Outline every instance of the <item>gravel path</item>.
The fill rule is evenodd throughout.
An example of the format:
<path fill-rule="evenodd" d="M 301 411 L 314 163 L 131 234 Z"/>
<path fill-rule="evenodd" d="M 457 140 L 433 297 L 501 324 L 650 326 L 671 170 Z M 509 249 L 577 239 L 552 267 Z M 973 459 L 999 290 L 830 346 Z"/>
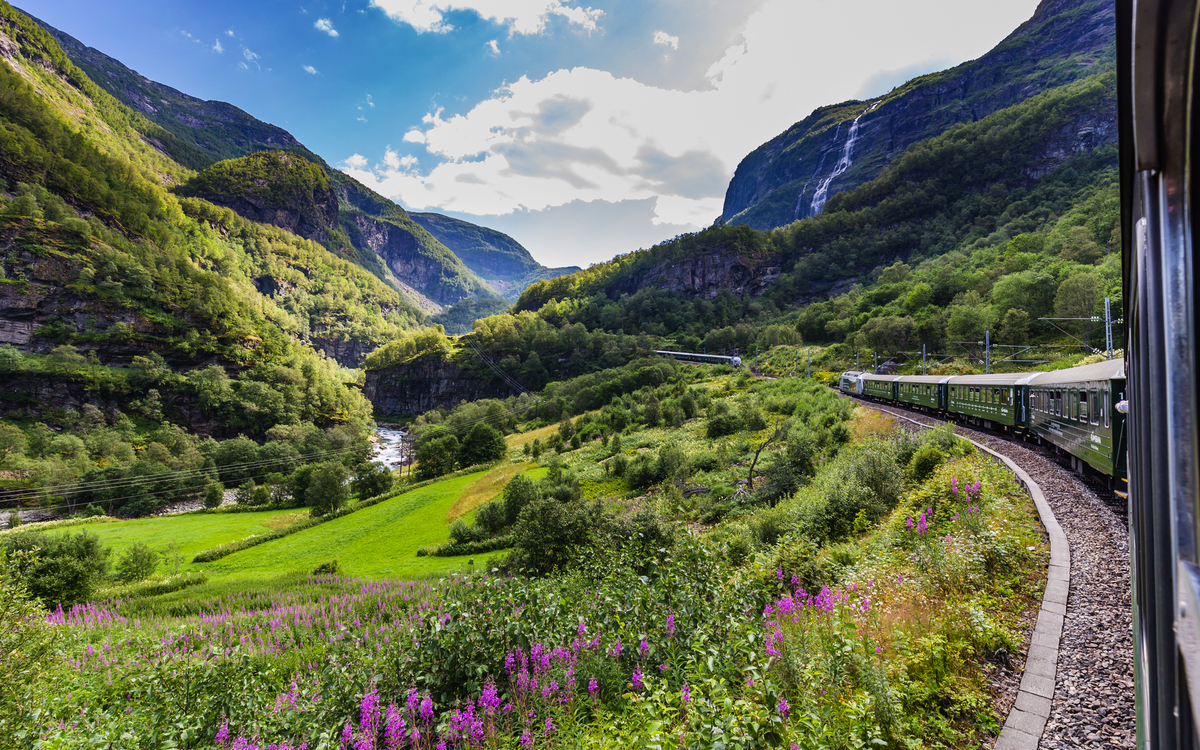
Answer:
<path fill-rule="evenodd" d="M 1123 521 L 1077 477 L 1038 451 L 989 433 L 958 426 L 955 431 L 1011 458 L 1031 475 L 1042 489 L 1068 539 L 1071 553 L 1071 578 L 1051 713 L 1038 746 L 1043 750 L 1065 750 L 1069 748 L 1135 748 L 1135 729 L 1128 531 Z M 940 422 L 927 416 L 872 404 L 876 408 L 929 424 Z"/>

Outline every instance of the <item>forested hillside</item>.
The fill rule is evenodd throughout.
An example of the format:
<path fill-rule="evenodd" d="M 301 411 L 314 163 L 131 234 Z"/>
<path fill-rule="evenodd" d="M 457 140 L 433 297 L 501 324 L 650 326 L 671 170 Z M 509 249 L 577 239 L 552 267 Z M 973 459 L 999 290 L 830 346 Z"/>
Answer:
<path fill-rule="evenodd" d="M 193 173 L 149 142 L 169 142 L 172 136 L 114 100 L 71 64 L 44 31 L 6 5 L 0 14 L 0 222 L 3 370 L 8 387 L 0 404 L 5 416 L 4 484 L 14 487 L 50 487 L 139 476 L 142 492 L 123 493 L 109 500 L 141 512 L 217 481 L 221 465 L 255 460 L 255 442 L 217 441 L 243 433 L 273 445 L 270 471 L 289 471 L 310 456 L 354 463 L 363 454 L 372 407 L 352 384 L 356 377 L 316 350 L 373 347 L 418 324 L 420 315 L 373 275 L 315 243 L 270 226 L 255 224 L 201 199 L 176 197 L 166 187 L 186 181 Z M 54 506 L 55 493 L 29 496 Z"/>

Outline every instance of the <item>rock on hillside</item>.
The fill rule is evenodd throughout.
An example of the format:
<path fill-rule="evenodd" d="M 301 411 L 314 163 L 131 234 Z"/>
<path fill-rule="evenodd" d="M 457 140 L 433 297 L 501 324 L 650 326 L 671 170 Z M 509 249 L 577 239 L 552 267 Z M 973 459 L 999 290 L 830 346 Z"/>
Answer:
<path fill-rule="evenodd" d="M 1115 8 L 1113 0 L 1043 0 L 1032 18 L 984 56 L 946 71 L 917 78 L 874 100 L 849 102 L 820 108 L 747 156 L 739 165 L 728 188 L 721 218 L 726 222 L 743 223 L 759 229 L 779 227 L 820 212 L 828 198 L 874 179 L 894 158 L 914 143 L 936 136 L 956 124 L 973 122 L 1052 88 L 1094 74 L 1114 60 Z"/>
<path fill-rule="evenodd" d="M 511 389 L 503 388 L 461 368 L 453 362 L 427 357 L 418 357 L 412 361 L 378 370 L 367 370 L 363 393 L 374 406 L 376 414 L 384 416 L 417 416 L 436 408 L 454 406 L 463 401 L 473 401 L 485 398 L 506 398 L 515 394 Z"/>

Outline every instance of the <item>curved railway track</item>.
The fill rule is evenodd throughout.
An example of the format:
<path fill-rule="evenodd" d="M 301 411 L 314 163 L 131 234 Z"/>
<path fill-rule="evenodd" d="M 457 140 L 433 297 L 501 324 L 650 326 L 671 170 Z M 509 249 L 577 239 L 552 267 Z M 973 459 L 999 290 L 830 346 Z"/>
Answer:
<path fill-rule="evenodd" d="M 1131 617 L 1128 536 L 1125 513 L 1117 513 L 1124 503 L 1100 481 L 1089 481 L 1060 466 L 1051 450 L 953 423 L 957 433 L 1013 460 L 1039 485 L 1070 546 L 1070 580 L 1058 652 L 1056 677 L 1049 715 L 1036 746 L 1048 750 L 1072 748 L 1135 748 L 1134 680 Z M 864 406 L 928 427 L 945 423 L 929 414 L 872 402 L 863 402 Z M 1031 746 L 1018 744 L 1007 731 L 996 744 L 997 749 Z M 1018 696 L 1016 708 L 1022 707 Z"/>

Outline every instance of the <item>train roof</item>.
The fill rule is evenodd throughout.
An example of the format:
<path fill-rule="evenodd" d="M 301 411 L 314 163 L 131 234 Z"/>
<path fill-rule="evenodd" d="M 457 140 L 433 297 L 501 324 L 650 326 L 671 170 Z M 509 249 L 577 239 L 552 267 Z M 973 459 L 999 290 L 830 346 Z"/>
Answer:
<path fill-rule="evenodd" d="M 865 373 L 861 373 L 861 378 L 866 379 L 875 380 L 885 382 L 893 382 L 900 379 L 903 376 L 891 375 L 881 375 L 863 372 Z"/>
<path fill-rule="evenodd" d="M 852 377 L 859 376 L 863 374 L 861 371 L 846 371 L 842 373 L 843 378 L 844 377 L 848 376 Z"/>
<path fill-rule="evenodd" d="M 1030 381 L 1030 385 L 1038 386 L 1042 385 L 1091 381 L 1122 380 L 1126 379 L 1124 358 L 1117 358 L 1112 360 L 1066 369 L 1040 373 L 1036 374 Z"/>
<path fill-rule="evenodd" d="M 997 385 L 1007 386 L 1024 384 L 1037 374 L 1023 371 L 1023 373 L 997 373 L 981 375 L 965 375 L 953 376 L 944 381 L 951 385 L 961 385 L 974 386 Z"/>
<path fill-rule="evenodd" d="M 905 375 L 897 378 L 900 383 L 940 384 L 949 380 L 953 376 L 941 375 L 931 376 Z"/>

